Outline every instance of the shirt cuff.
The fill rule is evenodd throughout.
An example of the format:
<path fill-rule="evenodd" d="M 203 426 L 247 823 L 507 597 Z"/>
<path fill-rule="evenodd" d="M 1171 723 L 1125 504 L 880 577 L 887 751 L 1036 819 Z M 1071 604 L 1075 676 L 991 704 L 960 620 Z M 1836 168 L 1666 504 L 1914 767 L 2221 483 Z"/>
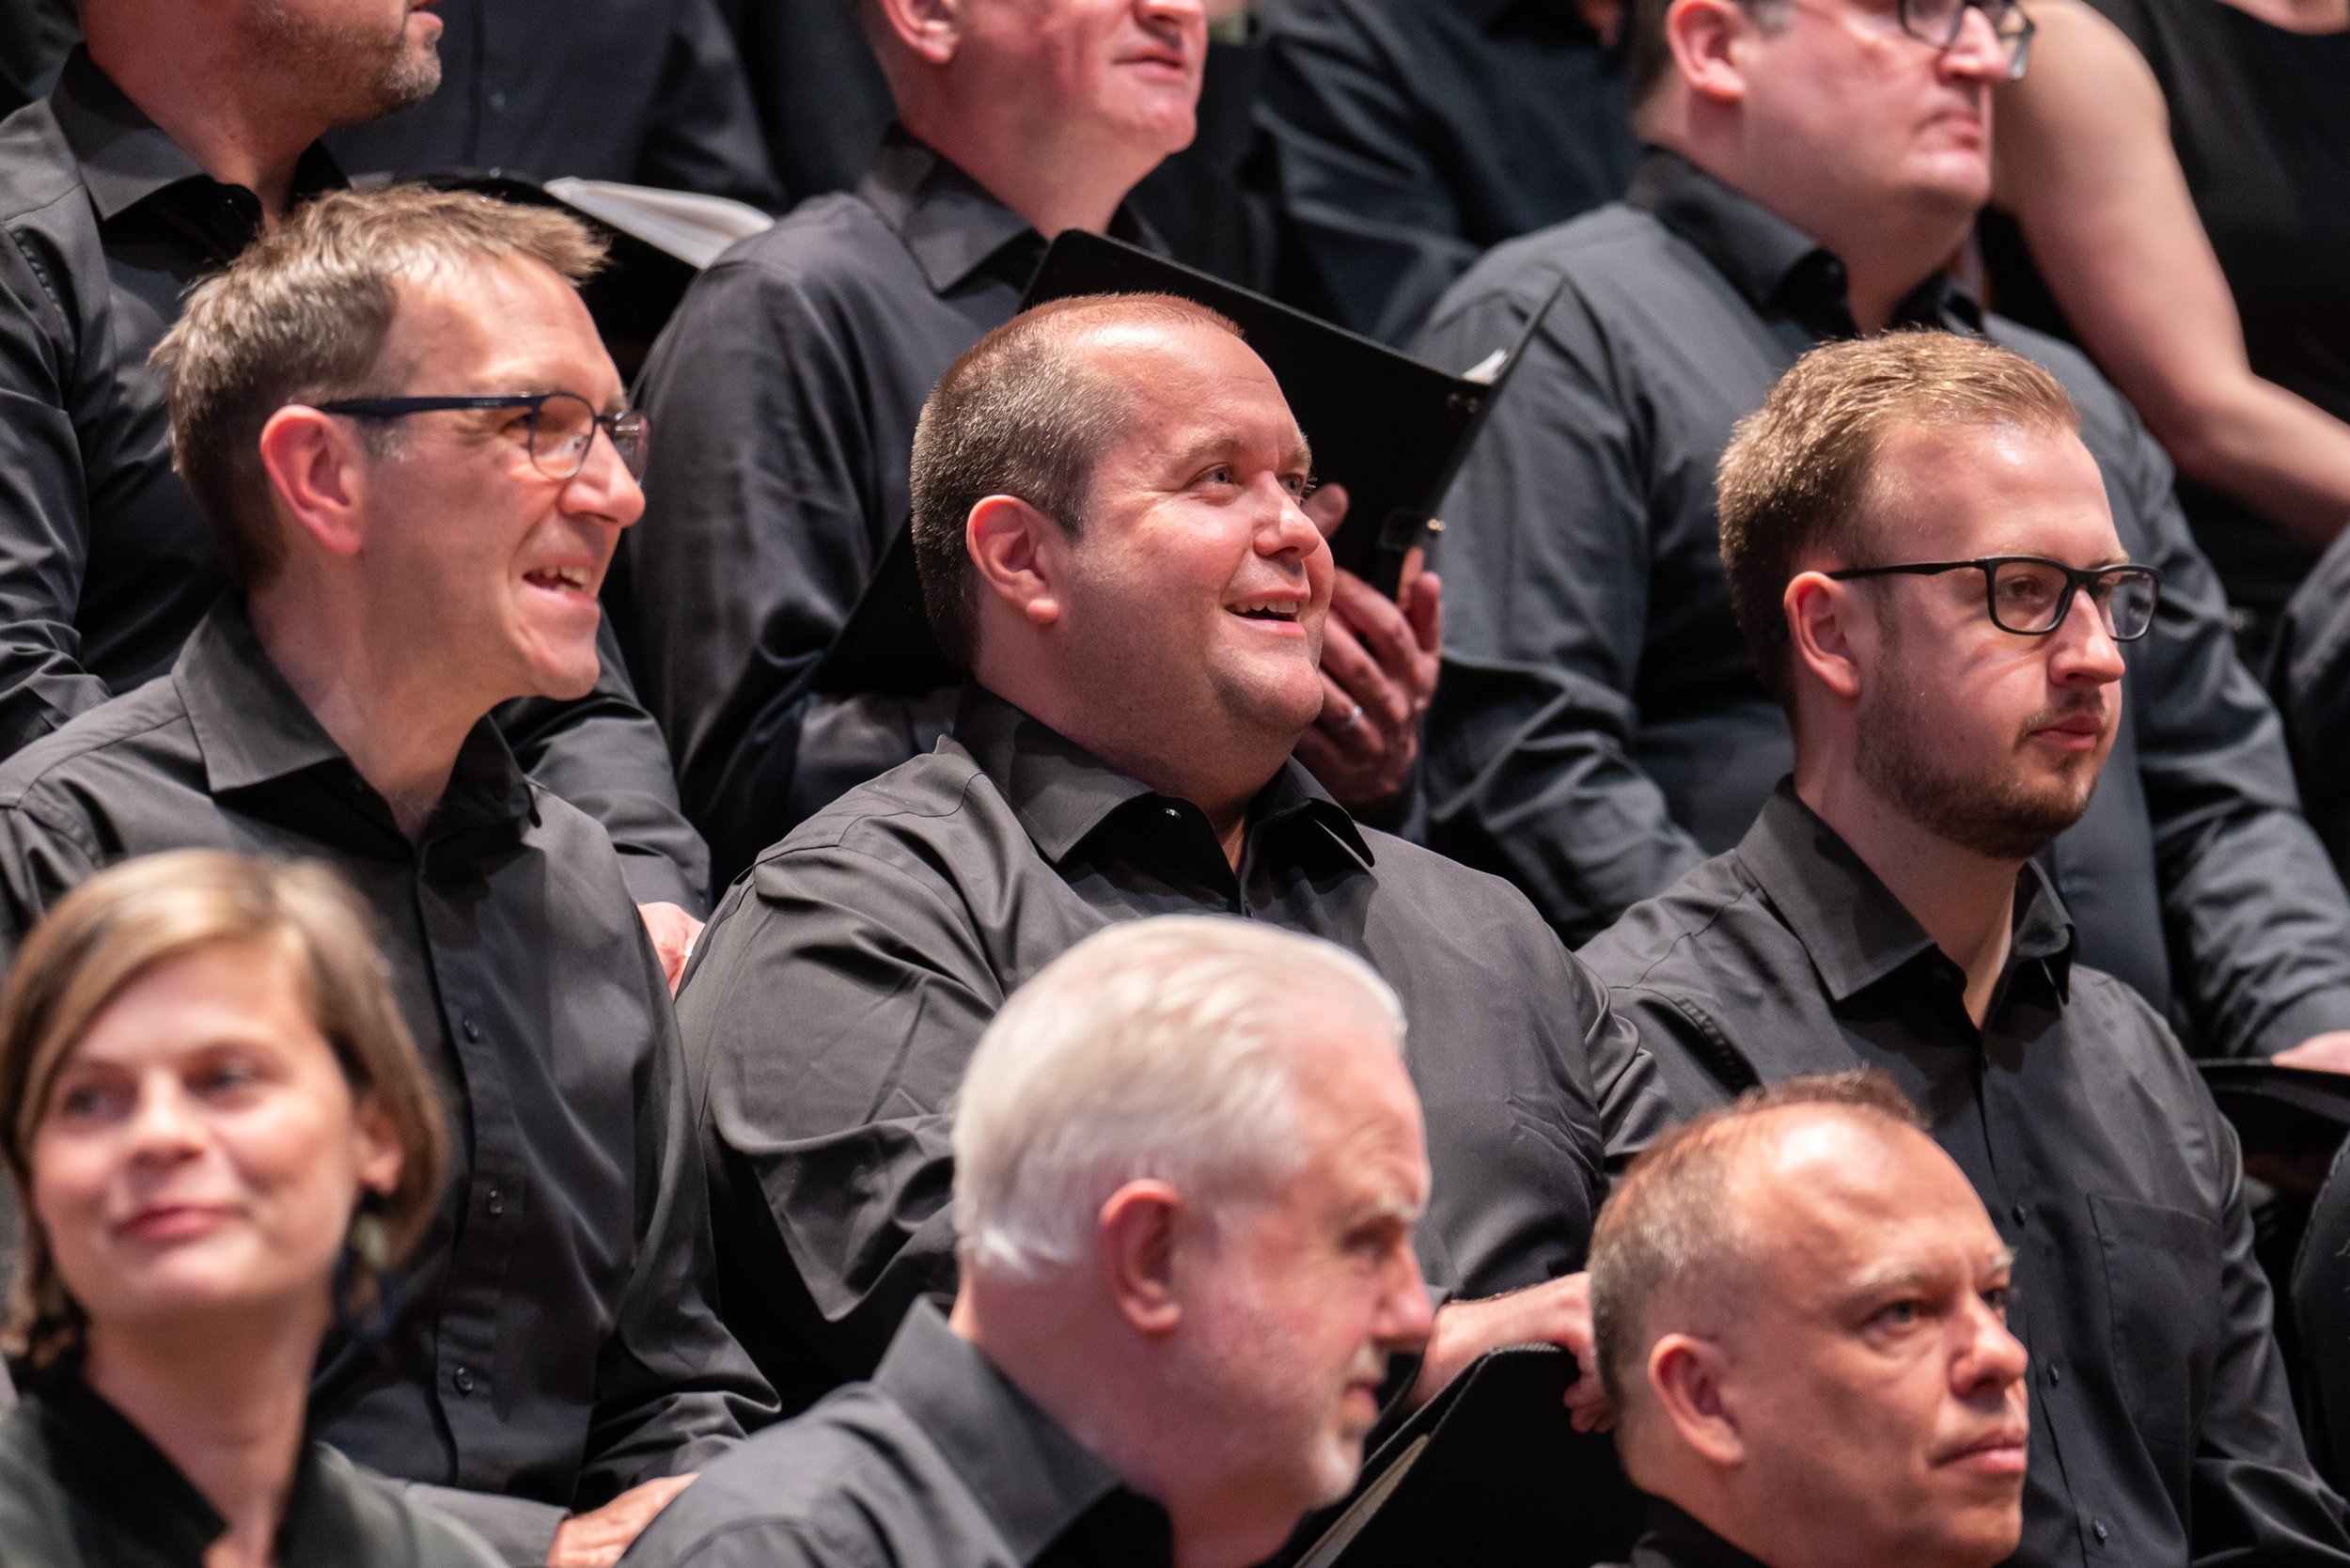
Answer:
<path fill-rule="evenodd" d="M 2248 1056 L 2269 1058 L 2319 1034 L 2333 1030 L 2350 1029 L 2350 989 L 2329 988 L 2306 995 L 2282 1009 L 2249 1044 Z"/>
<path fill-rule="evenodd" d="M 415 1482 L 399 1482 L 409 1498 L 471 1529 L 490 1545 L 500 1560 L 513 1568 L 545 1568 L 556 1531 L 569 1514 L 563 1508 L 528 1499 Z"/>

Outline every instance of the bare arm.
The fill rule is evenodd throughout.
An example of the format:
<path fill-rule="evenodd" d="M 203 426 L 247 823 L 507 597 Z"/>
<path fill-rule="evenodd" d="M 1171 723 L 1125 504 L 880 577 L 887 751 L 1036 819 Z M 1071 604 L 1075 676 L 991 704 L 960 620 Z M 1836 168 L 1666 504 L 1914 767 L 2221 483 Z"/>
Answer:
<path fill-rule="evenodd" d="M 2251 371 L 2233 299 L 2199 218 L 2169 135 L 2168 112 L 2153 72 L 2123 32 L 2078 0 L 2042 0 L 2031 8 L 2040 29 L 2028 76 L 1998 91 L 1994 199 L 2015 216 L 2052 294 L 2099 366 L 2128 398 L 2181 471 L 2232 495 L 2317 545 L 2329 541 L 2350 516 L 2350 426 Z"/>

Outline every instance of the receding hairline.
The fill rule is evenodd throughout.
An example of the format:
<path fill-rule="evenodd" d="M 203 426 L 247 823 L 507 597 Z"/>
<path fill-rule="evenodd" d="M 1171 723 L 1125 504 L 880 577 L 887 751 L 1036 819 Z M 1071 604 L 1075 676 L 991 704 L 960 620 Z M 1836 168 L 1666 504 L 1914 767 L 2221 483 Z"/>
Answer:
<path fill-rule="evenodd" d="M 1128 428 L 1102 456 L 1133 448 L 1137 440 L 1166 432 L 1133 428 L 1136 391 L 1147 391 L 1151 381 L 1120 359 L 1142 360 L 1162 354 L 1202 375 L 1221 377 L 1183 353 L 1179 338 L 1186 334 L 1230 339 L 1261 371 L 1284 411 L 1296 438 L 1284 455 L 1287 462 L 1311 470 L 1312 449 L 1277 374 L 1236 326 L 1204 307 L 1180 314 L 1154 301 L 1148 305 L 1130 295 L 1104 295 L 1071 301 L 1063 321 L 1049 323 L 1058 335 L 1053 346 L 1067 356 L 1083 376 L 1126 394 Z M 1193 439 L 1171 458 L 1204 462 L 1220 451 L 1246 446 L 1246 435 L 1213 424 L 1202 415 L 1196 419 L 1196 430 L 1176 429 Z"/>

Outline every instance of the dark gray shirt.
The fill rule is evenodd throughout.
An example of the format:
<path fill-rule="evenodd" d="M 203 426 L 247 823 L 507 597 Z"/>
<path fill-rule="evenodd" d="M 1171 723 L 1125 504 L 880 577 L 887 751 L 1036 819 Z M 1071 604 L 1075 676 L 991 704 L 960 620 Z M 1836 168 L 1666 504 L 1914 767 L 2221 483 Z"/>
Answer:
<path fill-rule="evenodd" d="M 870 1371 L 917 1294 L 952 1288 L 950 1100 L 979 1035 L 1010 993 L 1058 955 L 1114 921 L 1162 914 L 1230 914 L 1323 937 L 1359 953 L 1398 990 L 1409 1019 L 1407 1057 L 1424 1108 L 1435 1185 L 1418 1247 L 1433 1284 L 1480 1296 L 1579 1269 L 1605 1177 L 1601 1105 L 1616 1141 L 1639 1141 L 1655 1123 L 1648 1068 L 1590 976 L 1507 885 L 1355 823 L 1292 760 L 1254 803 L 1237 875 L 1202 813 L 1119 774 L 1000 698 L 975 688 L 937 750 L 851 792 L 766 854 L 724 897 L 680 994 L 680 1018 L 707 1103 L 702 1115 L 728 1319 L 791 1406 Z"/>
<path fill-rule="evenodd" d="M 951 690 L 924 700 L 814 696 L 807 679 L 849 616 L 890 540 L 907 525 L 912 440 L 922 402 L 955 357 L 1013 315 L 1044 245 L 1027 223 L 945 160 L 900 132 L 886 141 L 856 193 L 820 196 L 727 253 L 696 281 L 653 351 L 638 390 L 655 429 L 645 522 L 624 537 L 615 604 L 630 663 L 674 750 L 686 810 L 708 837 L 720 883 L 840 792 L 927 750 L 952 713 Z M 1142 238 L 1126 219 L 1113 232 Z"/>
<path fill-rule="evenodd" d="M 1162 1568 L 1172 1561 L 1170 1523 L 1160 1506 L 1126 1489 L 1104 1465 L 990 1363 L 979 1349 L 952 1333 L 935 1304 L 915 1303 L 870 1381 L 838 1390 L 802 1417 L 769 1429 L 714 1465 L 654 1520 L 623 1560 L 628 1568 Z"/>
<path fill-rule="evenodd" d="M 333 132 L 325 140 L 344 167 L 354 174 L 385 171 L 410 176 L 446 171 L 500 169 L 542 179 L 564 176 L 630 182 L 730 197 L 773 210 L 783 204 L 740 55 L 715 0 L 435 0 L 442 22 L 442 86 L 424 102 L 369 123 Z"/>
<path fill-rule="evenodd" d="M 1637 150 L 1628 121 L 1629 46 L 1604 44 L 1569 0 L 1293 0 L 1270 11 L 1261 122 L 1273 139 L 1283 208 L 1297 253 L 1286 294 L 1354 329 L 1398 343 L 1409 338 L 1449 285 L 1489 246 L 1589 211 L 1622 195 Z"/>
<path fill-rule="evenodd" d="M 172 471 L 164 397 L 146 357 L 177 319 L 187 289 L 231 259 L 260 229 L 260 204 L 250 192 L 213 181 L 77 50 L 53 95 L 0 123 L 0 757 L 102 702 L 164 674 L 226 580 L 200 509 Z M 614 638 L 604 637 L 603 676 L 594 696 L 577 704 L 518 703 L 499 714 L 525 765 L 605 825 L 620 852 L 637 899 L 707 907 L 708 855 L 680 811 L 661 734 L 636 702 Z M 343 182 L 333 159 L 314 147 L 296 169 L 296 192 L 310 195 Z"/>
<path fill-rule="evenodd" d="M 1421 340 L 1425 355 L 1462 368 L 1507 341 L 1559 290 L 1446 504 L 1443 549 L 1449 649 L 1426 745 L 1433 845 L 1514 879 L 1571 941 L 1584 940 L 1706 855 L 1735 843 L 1792 759 L 1785 718 L 1757 677 L 1731 611 L 1714 503 L 1714 469 L 1732 430 L 1804 350 L 1853 332 L 1840 262 L 1792 227 L 1681 159 L 1657 151 L 1644 163 L 1627 202 L 1500 248 L 1460 282 Z M 2086 819 L 2053 846 L 2047 859 L 2082 933 L 2083 957 L 2190 1023 L 2195 1044 L 2210 1054 L 2269 1054 L 2350 1022 L 2350 902 L 2301 816 L 2275 710 L 2236 658 L 2218 586 L 2171 499 L 2170 464 L 2123 401 L 2075 351 L 1982 313 L 1938 273 L 1902 305 L 1902 322 L 1981 334 L 2035 358 L 2062 382 L 2081 410 L 2085 442 L 2101 465 L 2123 549 L 2164 572 L 2161 610 L 2150 636 L 2129 645 L 2120 733 Z"/>
<path fill-rule="evenodd" d="M 203 1568 L 206 1552 L 224 1533 L 227 1524 L 196 1488 L 139 1429 L 93 1390 L 68 1366 L 42 1373 L 0 1425 L 0 1568 Z M 482 1541 L 357 1466 L 321 1441 L 309 1440 L 302 1449 L 274 1545 L 275 1560 L 290 1568 L 490 1568 L 498 1561 Z"/>
<path fill-rule="evenodd" d="M 1687 1117 L 1761 1083 L 1863 1066 L 1885 1070 L 1912 1096 L 2017 1255 L 2008 1323 L 2030 1352 L 2031 1441 L 2018 1564 L 2350 1563 L 2340 1500 L 2315 1478 L 2304 1451 L 2271 1324 L 2270 1288 L 2253 1255 L 2236 1138 L 2170 1032 L 2137 992 L 2075 960 L 2074 926 L 2036 865 L 2019 878 L 2010 958 L 1981 1029 L 1965 1011 L 1965 975 L 1843 841 L 1782 786 L 1735 849 L 1701 864 L 1582 950 L 1650 1051 L 1675 1113 Z"/>
<path fill-rule="evenodd" d="M 1727 1541 L 1679 1508 L 1659 1498 L 1650 1498 L 1647 1527 L 1633 1551 L 1628 1568 L 1768 1568 L 1764 1563 Z"/>
<path fill-rule="evenodd" d="M 102 705 L 0 764 L 0 915 L 9 948 L 59 897 L 106 864 L 140 854 L 194 846 L 326 861 L 349 878 L 373 911 L 404 1017 L 441 1081 L 452 1128 L 453 1170 L 441 1213 L 397 1286 L 400 1310 L 380 1349 L 337 1335 L 322 1352 L 312 1408 L 320 1434 L 362 1463 L 406 1481 L 531 1500 L 519 1523 L 502 1497 L 451 1504 L 503 1543 L 526 1526 L 542 1552 L 557 1510 L 596 1505 L 638 1482 L 696 1468 L 773 1411 L 770 1394 L 705 1302 L 710 1234 L 684 1070 L 666 987 L 607 839 L 593 822 L 522 775 L 494 726 L 478 724 L 421 838 L 414 842 L 266 658 L 237 600 L 228 599 L 197 627 L 171 675 Z"/>

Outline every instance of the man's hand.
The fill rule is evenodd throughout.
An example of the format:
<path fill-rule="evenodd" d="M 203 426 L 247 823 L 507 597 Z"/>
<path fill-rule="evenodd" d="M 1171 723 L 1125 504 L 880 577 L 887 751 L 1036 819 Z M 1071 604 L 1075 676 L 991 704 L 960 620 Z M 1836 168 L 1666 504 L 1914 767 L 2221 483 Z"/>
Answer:
<path fill-rule="evenodd" d="M 1495 1297 L 1448 1303 L 1437 1311 L 1418 1377 L 1405 1401 L 1412 1408 L 1425 1403 L 1484 1352 L 1511 1345 L 1545 1342 L 1561 1346 L 1574 1356 L 1582 1371 L 1565 1395 L 1573 1424 L 1579 1433 L 1612 1429 L 1614 1415 L 1596 1372 L 1588 1273 L 1579 1273 Z"/>
<path fill-rule="evenodd" d="M 1387 804 L 1406 786 L 1418 759 L 1420 721 L 1435 691 L 1442 638 L 1441 584 L 1425 570 L 1424 552 L 1415 548 L 1406 557 L 1396 601 L 1391 603 L 1357 577 L 1342 571 L 1338 573 L 1321 657 L 1325 703 L 1314 727 L 1300 739 L 1295 753 L 1340 803 L 1357 814 L 1368 814 Z M 1304 509 L 1327 538 L 1346 515 L 1347 496 L 1343 487 L 1328 483 L 1307 496 Z"/>
<path fill-rule="evenodd" d="M 2332 1030 L 2311 1037 L 2300 1043 L 2280 1053 L 2272 1058 L 2279 1065 L 2350 1074 L 2350 1030 Z"/>
<path fill-rule="evenodd" d="M 668 987 L 674 996 L 695 943 L 705 925 L 681 907 L 668 902 L 641 904 L 637 908 L 661 963 Z"/>
<path fill-rule="evenodd" d="M 547 1568 L 612 1568 L 652 1519 L 696 1479 L 692 1473 L 650 1481 L 627 1491 L 595 1511 L 565 1519 L 557 1529 L 548 1554 Z M 675 909 L 671 905 L 650 906 Z"/>

